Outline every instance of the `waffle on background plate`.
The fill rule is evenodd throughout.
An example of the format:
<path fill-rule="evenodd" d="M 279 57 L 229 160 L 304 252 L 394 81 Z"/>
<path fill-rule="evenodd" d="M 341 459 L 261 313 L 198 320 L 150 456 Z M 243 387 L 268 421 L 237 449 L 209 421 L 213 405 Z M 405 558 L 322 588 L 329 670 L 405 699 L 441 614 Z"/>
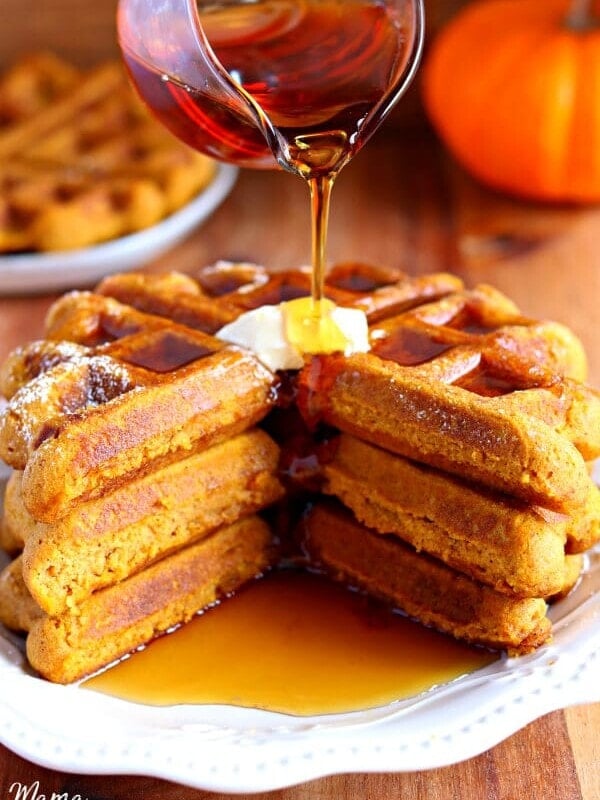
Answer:
<path fill-rule="evenodd" d="M 27 631 L 27 652 L 32 665 L 51 681 L 68 682 L 83 677 L 173 627 L 279 562 L 282 553 L 385 600 L 415 618 L 462 639 L 517 654 L 530 651 L 551 638 L 547 605 L 570 590 L 582 570 L 582 554 L 600 539 L 600 496 L 587 467 L 600 453 L 600 394 L 585 384 L 586 360 L 579 340 L 563 325 L 526 319 L 507 297 L 486 285 L 467 290 L 457 277 L 444 273 L 414 278 L 392 269 L 350 264 L 331 269 L 325 294 L 340 304 L 364 309 L 369 320 L 371 349 L 367 354 L 314 356 L 294 373 L 273 374 L 251 353 L 212 335 L 244 311 L 310 294 L 310 273 L 301 270 L 271 274 L 255 265 L 218 263 L 195 276 L 126 274 L 107 277 L 94 292 L 73 292 L 59 299 L 48 313 L 45 339 L 17 349 L 1 368 L 0 389 L 9 401 L 0 423 L 0 456 L 15 469 L 6 491 L 0 543 L 14 558 L 0 578 L 0 620 L 10 628 Z M 290 530 L 280 527 L 289 494 L 311 501 Z M 262 513 L 275 504 L 279 513 Z"/>
<path fill-rule="evenodd" d="M 210 159 L 187 148 L 152 119 L 129 87 L 124 71 L 117 62 L 104 64 L 85 72 L 47 52 L 22 58 L 0 77 L 0 253 L 68 250 L 91 245 L 147 228 L 186 204 L 212 180 L 216 167 Z"/>

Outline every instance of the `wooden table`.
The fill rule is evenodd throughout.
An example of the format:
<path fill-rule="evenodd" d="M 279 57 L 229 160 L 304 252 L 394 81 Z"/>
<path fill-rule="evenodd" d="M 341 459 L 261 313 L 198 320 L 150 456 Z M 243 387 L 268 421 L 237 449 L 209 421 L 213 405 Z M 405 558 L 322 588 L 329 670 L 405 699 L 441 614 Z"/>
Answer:
<path fill-rule="evenodd" d="M 401 266 L 413 274 L 436 270 L 453 270 L 470 284 L 488 280 L 511 295 L 528 315 L 558 319 L 572 326 L 583 340 L 589 354 L 591 382 L 600 386 L 600 345 L 598 315 L 600 292 L 600 208 L 545 208 L 520 203 L 493 194 L 476 185 L 451 163 L 428 130 L 418 126 L 400 131 L 389 127 L 380 133 L 341 176 L 334 192 L 329 247 L 329 261 L 358 259 Z M 487 753 L 456 766 L 411 774 L 359 775 L 328 778 L 264 796 L 276 800 L 333 800 L 338 798 L 468 800 L 597 800 L 600 795 L 600 708 L 599 704 L 552 713 L 525 728 Z M 220 258 L 249 259 L 274 268 L 305 264 L 309 257 L 308 193 L 300 181 L 284 173 L 243 173 L 230 198 L 194 236 L 148 269 L 172 268 L 187 271 Z M 39 779 L 39 794 L 111 799 L 178 800 L 221 797 L 146 778 L 67 775 L 36 767 L 0 747 L 0 800 L 13 799 L 10 788 L 16 781 L 30 785 Z M 0 298 L 0 359 L 16 344 L 41 333 L 43 316 L 53 297 Z"/>

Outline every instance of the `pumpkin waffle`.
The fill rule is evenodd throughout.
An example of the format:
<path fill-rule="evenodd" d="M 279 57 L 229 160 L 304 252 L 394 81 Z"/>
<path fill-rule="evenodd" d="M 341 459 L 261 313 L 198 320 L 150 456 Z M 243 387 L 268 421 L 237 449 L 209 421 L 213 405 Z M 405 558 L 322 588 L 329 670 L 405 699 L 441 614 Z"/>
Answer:
<path fill-rule="evenodd" d="M 20 557 L 14 560 L 0 576 L 0 619 L 9 627 L 27 631 L 27 656 L 32 666 L 44 677 L 54 682 L 69 683 L 85 677 L 191 618 L 267 570 L 273 562 L 275 549 L 269 527 L 259 518 L 251 516 L 222 528 L 198 542 L 178 550 L 119 583 L 92 594 L 75 607 L 56 616 L 44 614 L 26 590 Z"/>
<path fill-rule="evenodd" d="M 37 604 L 48 614 L 55 616 L 79 604 L 91 593 L 121 581 L 164 556 L 208 535 L 212 531 L 266 507 L 282 497 L 282 488 L 276 475 L 279 449 L 264 432 L 253 430 L 151 473 L 136 478 L 97 500 L 84 502 L 54 524 L 36 522 L 29 516 L 29 525 L 23 524 L 27 515 L 22 502 L 15 501 L 6 510 L 4 519 L 15 527 L 11 515 L 22 523 L 24 580 Z"/>
<path fill-rule="evenodd" d="M 377 322 L 370 327 L 371 351 L 346 357 L 336 354 L 312 358 L 299 377 L 299 404 L 306 418 L 316 425 L 319 420 L 393 452 L 553 510 L 568 513 L 588 502 L 591 484 L 586 463 L 600 454 L 600 393 L 584 385 L 585 357 L 576 337 L 560 324 L 528 321 L 499 293 L 484 285 L 471 291 L 463 290 Z"/>
<path fill-rule="evenodd" d="M 592 485 L 586 509 L 572 518 L 554 515 L 541 516 L 539 510 L 509 496 L 490 492 L 441 472 L 405 459 L 343 433 L 338 441 L 334 456 L 324 467 L 325 491 L 335 495 L 364 524 L 374 531 L 399 537 L 420 552 L 425 552 L 460 572 L 502 593 L 519 597 L 548 597 L 562 593 L 571 582 L 574 566 L 582 561 L 566 554 L 584 550 L 600 537 L 600 491 Z"/>
<path fill-rule="evenodd" d="M 151 118 L 131 90 L 120 64 L 108 63 L 85 73 L 47 53 L 21 60 L 0 81 L 0 237 L 0 252 L 73 249 L 100 242 L 148 227 L 185 204 L 212 180 L 216 169 L 212 161 L 182 145 Z"/>
<path fill-rule="evenodd" d="M 466 641 L 508 651 L 511 655 L 524 654 L 545 643 L 551 637 L 551 625 L 546 615 L 546 602 L 541 598 L 515 598 L 500 593 L 471 579 L 436 560 L 411 548 L 395 537 L 382 536 L 361 525 L 344 507 L 318 504 L 303 521 L 303 543 L 311 563 L 322 568 L 333 578 L 361 589 L 394 605 L 421 622 Z"/>
<path fill-rule="evenodd" d="M 88 347 L 36 343 L 19 351 L 8 361 L 3 387 L 14 391 L 0 425 L 0 456 L 15 469 L 23 470 L 22 493 L 25 506 L 37 521 L 51 522 L 65 515 L 84 500 L 96 498 L 130 479 L 133 475 L 165 465 L 250 428 L 267 413 L 272 403 L 272 374 L 251 354 L 196 331 L 128 309 L 105 297 L 105 313 L 85 317 L 86 336 L 101 344 Z M 85 306 L 87 294 L 75 295 Z M 26 382 L 19 389 L 19 375 Z M 74 339 L 79 332 L 73 327 Z"/>

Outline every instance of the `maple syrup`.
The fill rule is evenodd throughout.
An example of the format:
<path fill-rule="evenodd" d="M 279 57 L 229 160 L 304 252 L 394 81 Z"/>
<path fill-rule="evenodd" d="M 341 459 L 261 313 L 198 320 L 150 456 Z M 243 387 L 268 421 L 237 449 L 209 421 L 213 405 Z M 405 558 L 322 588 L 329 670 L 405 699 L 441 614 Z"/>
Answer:
<path fill-rule="evenodd" d="M 380 338 L 372 337 L 372 352 L 384 360 L 391 360 L 403 366 L 414 366 L 428 362 L 451 349 L 453 345 L 446 342 L 438 341 L 424 331 L 410 328 L 398 327 Z"/>
<path fill-rule="evenodd" d="M 248 298 L 240 297 L 239 303 L 249 310 L 255 309 L 265 305 L 275 305 L 297 299 L 310 296 L 310 286 L 304 285 L 298 281 L 293 281 L 279 280 L 279 276 L 276 276 L 277 279 L 271 279 L 267 285 L 254 293 L 249 293 Z"/>
<path fill-rule="evenodd" d="M 142 651 L 83 683 L 84 687 L 132 701 L 154 705 L 193 704 L 230 704 L 298 715 L 346 712 L 376 707 L 410 697 L 489 664 L 498 656 L 468 646 L 413 622 L 366 597 L 313 574 L 286 570 L 253 583 L 214 609 L 209 610 L 175 632 L 154 641 Z"/>
<path fill-rule="evenodd" d="M 481 364 L 476 368 L 467 373 L 453 384 L 485 397 L 496 397 L 512 393 L 522 387 L 517 386 L 515 382 L 500 374 L 485 365 Z"/>
<path fill-rule="evenodd" d="M 344 263 L 334 266 L 328 277 L 328 285 L 349 292 L 358 294 L 371 293 L 385 286 L 391 285 L 401 279 L 401 272 L 383 267 L 376 267 L 359 263 Z"/>
<path fill-rule="evenodd" d="M 447 326 L 464 332 L 476 336 L 489 334 L 498 330 L 498 326 L 483 319 L 474 307 L 466 306 L 449 320 L 444 323 Z"/>
<path fill-rule="evenodd" d="M 239 291 L 242 286 L 248 287 L 252 286 L 255 278 L 254 266 L 250 266 L 246 269 L 242 264 L 236 266 L 235 270 L 220 271 L 218 268 L 214 269 L 210 268 L 201 270 L 197 277 L 198 282 L 204 291 L 212 297 L 220 297 L 230 293 Z"/>
<path fill-rule="evenodd" d="M 110 315 L 100 313 L 98 320 L 98 326 L 95 344 L 107 343 L 139 332 L 140 325 L 125 319 L 116 319 Z"/>
<path fill-rule="evenodd" d="M 165 331 L 159 331 L 149 337 L 145 345 L 126 355 L 122 355 L 123 360 L 131 364 L 159 373 L 169 373 L 195 361 L 214 353 L 214 348 L 207 347 L 189 339 L 183 335 Z"/>

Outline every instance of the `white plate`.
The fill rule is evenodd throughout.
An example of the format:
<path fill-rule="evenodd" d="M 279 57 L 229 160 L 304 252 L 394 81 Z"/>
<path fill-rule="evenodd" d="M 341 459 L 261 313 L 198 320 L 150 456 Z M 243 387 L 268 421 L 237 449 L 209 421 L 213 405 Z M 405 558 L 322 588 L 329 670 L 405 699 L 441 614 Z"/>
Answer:
<path fill-rule="evenodd" d="M 0 294 L 21 294 L 45 291 L 57 291 L 88 286 L 94 283 L 107 274 L 133 269 L 159 256 L 186 236 L 206 219 L 220 204 L 230 192 L 235 182 L 238 170 L 232 166 L 219 164 L 214 180 L 198 196 L 181 209 L 152 227 L 124 237 L 88 248 L 71 251 L 34 254 L 0 255 Z"/>
<path fill-rule="evenodd" d="M 519 659 L 502 659 L 477 672 L 403 702 L 361 712 L 315 717 L 297 717 L 243 708 L 220 706 L 191 706 L 151 707 L 119 700 L 77 687 L 52 685 L 30 674 L 17 639 L 0 627 L 0 742 L 32 762 L 63 771 L 96 774 L 136 774 L 162 778 L 200 789 L 223 792 L 254 792 L 274 790 L 335 773 L 414 771 L 454 764 L 487 750 L 533 720 L 553 710 L 580 703 L 600 701 L 600 547 L 587 556 L 587 571 L 573 593 L 551 610 L 555 633 L 553 643 Z"/>

